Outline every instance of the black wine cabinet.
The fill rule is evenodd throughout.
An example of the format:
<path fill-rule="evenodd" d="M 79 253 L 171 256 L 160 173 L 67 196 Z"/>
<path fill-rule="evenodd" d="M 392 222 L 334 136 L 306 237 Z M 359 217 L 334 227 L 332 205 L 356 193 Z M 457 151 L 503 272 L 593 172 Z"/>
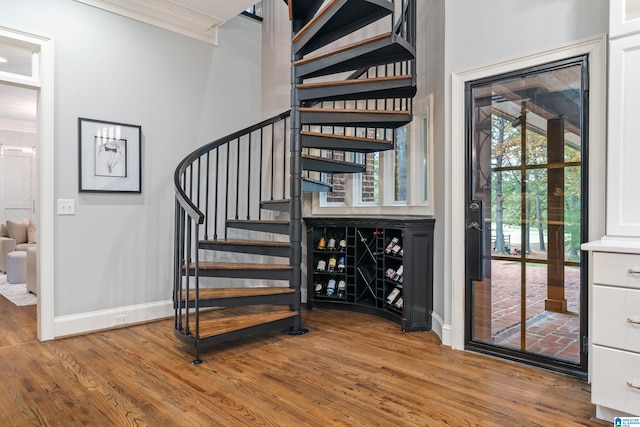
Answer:
<path fill-rule="evenodd" d="M 433 304 L 433 235 L 435 219 L 430 217 L 366 218 L 351 218 L 316 217 L 304 219 L 307 231 L 307 305 L 309 309 L 324 307 L 357 311 L 383 317 L 398 322 L 405 332 L 430 330 Z"/>

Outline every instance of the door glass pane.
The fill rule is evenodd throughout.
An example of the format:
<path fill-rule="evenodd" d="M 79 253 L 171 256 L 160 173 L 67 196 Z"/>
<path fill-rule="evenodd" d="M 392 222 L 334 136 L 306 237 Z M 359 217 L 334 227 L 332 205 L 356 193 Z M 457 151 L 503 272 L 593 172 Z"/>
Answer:
<path fill-rule="evenodd" d="M 565 168 L 565 259 L 568 261 L 580 262 L 581 227 L 581 195 L 579 190 L 581 186 L 580 166 Z"/>
<path fill-rule="evenodd" d="M 520 218 L 522 210 L 521 184 L 519 172 L 509 170 L 505 171 L 498 170 L 492 173 L 492 218 L 495 220 L 492 222 L 493 250 L 496 255 L 519 257 L 519 252 L 522 246 L 522 234 L 520 228 Z"/>
<path fill-rule="evenodd" d="M 379 187 L 379 180 L 380 176 L 379 169 L 379 152 L 369 153 L 365 154 L 366 170 L 365 172 L 361 174 L 362 183 L 361 192 L 361 203 L 368 204 L 378 203 Z"/>
<path fill-rule="evenodd" d="M 23 77 L 38 78 L 39 76 L 34 75 L 34 65 L 33 67 L 34 56 L 39 50 L 38 46 L 16 40 L 0 37 L 0 72 L 18 75 Z"/>
<path fill-rule="evenodd" d="M 469 273 L 468 289 L 471 305 L 467 315 L 471 317 L 468 344 L 496 353 L 503 353 L 526 360 L 545 358 L 559 366 L 568 362 L 578 365 L 583 361 L 580 343 L 586 332 L 582 330 L 580 299 L 584 285 L 580 254 L 584 223 L 583 212 L 582 148 L 585 143 L 581 129 L 583 121 L 582 95 L 586 84 L 582 79 L 586 58 L 577 58 L 527 70 L 508 76 L 468 84 L 470 130 L 468 135 L 470 145 L 467 175 L 470 200 L 481 200 L 484 207 L 484 233 L 473 232 L 474 227 L 467 227 L 468 248 L 481 248 L 482 272 Z M 472 239 L 484 239 L 481 245 Z"/>
<path fill-rule="evenodd" d="M 525 225 L 525 234 L 527 244 L 525 248 L 527 259 L 534 260 L 547 260 L 547 232 L 548 228 L 547 213 L 547 190 L 548 186 L 547 173 L 547 169 L 532 169 L 528 171 L 526 207 L 526 215 L 527 221 Z"/>

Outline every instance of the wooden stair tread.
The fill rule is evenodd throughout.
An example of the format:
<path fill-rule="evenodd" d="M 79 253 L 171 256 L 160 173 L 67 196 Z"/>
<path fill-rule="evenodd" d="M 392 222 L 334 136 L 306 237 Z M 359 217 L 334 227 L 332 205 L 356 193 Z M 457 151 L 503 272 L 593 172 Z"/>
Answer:
<path fill-rule="evenodd" d="M 316 156 L 308 154 L 302 154 L 302 158 L 332 163 L 340 164 L 344 164 L 361 166 L 363 166 L 357 163 L 348 162 L 343 160 L 334 159 L 326 157 Z"/>
<path fill-rule="evenodd" d="M 287 287 L 249 287 L 245 288 L 237 287 L 232 288 L 201 288 L 199 291 L 199 296 L 200 300 L 233 298 L 257 296 L 274 295 L 294 293 L 294 289 Z M 191 301 L 195 300 L 195 290 L 190 290 L 190 299 Z M 186 296 L 186 290 L 183 290 L 182 299 L 185 300 Z"/>
<path fill-rule="evenodd" d="M 207 243 L 227 245 L 248 246 L 253 246 L 276 247 L 289 247 L 291 246 L 289 242 L 277 241 L 255 240 L 224 239 L 222 240 L 204 240 L 200 243 Z"/>
<path fill-rule="evenodd" d="M 327 192 L 332 191 L 333 187 L 332 184 L 322 181 L 306 177 L 302 177 L 302 188 L 303 192 Z"/>
<path fill-rule="evenodd" d="M 285 264 L 273 264 L 251 263 L 227 262 L 217 262 L 201 261 L 199 264 L 201 270 L 269 270 L 273 271 L 280 270 L 291 270 L 292 266 Z M 189 267 L 191 271 L 195 269 L 195 263 L 190 263 Z"/>
<path fill-rule="evenodd" d="M 393 144 L 393 142 L 386 140 L 369 138 L 352 136 L 342 135 L 338 135 L 326 133 L 306 131 L 301 131 L 301 135 L 330 138 L 346 140 L 363 142 L 380 143 Z"/>
<path fill-rule="evenodd" d="M 304 58 L 294 62 L 294 65 L 297 66 L 305 64 L 319 60 L 325 58 L 360 47 L 372 43 L 391 37 L 392 33 L 388 32 L 380 35 L 351 44 L 308 58 Z"/>
<path fill-rule="evenodd" d="M 335 81 L 318 82 L 310 83 L 304 83 L 296 86 L 300 89 L 308 89 L 341 86 L 364 84 L 373 83 L 393 81 L 407 80 L 412 81 L 412 75 L 399 75 L 397 76 L 391 76 L 370 78 L 350 79 Z"/>
<path fill-rule="evenodd" d="M 285 0 L 289 7 L 290 20 L 294 21 L 297 20 L 303 20 L 306 22 L 313 17 L 322 6 L 325 0 L 308 0 L 304 1 L 291 0 L 292 1 Z M 305 25 L 302 22 L 296 31 L 298 31 Z M 294 1 L 296 1 L 295 7 L 293 4 Z"/>
<path fill-rule="evenodd" d="M 338 4 L 339 0 L 332 0 L 331 3 L 318 12 L 316 14 L 292 39 L 292 43 L 295 43 L 306 34 L 307 31 L 311 28 L 332 8 L 337 4 Z"/>
<path fill-rule="evenodd" d="M 289 224 L 289 221 L 285 220 L 227 220 L 228 223 L 245 223 L 249 224 L 253 223 L 260 224 L 278 224 L 280 225 Z"/>
<path fill-rule="evenodd" d="M 286 203 L 290 203 L 290 199 L 286 198 L 287 199 L 279 199 L 267 200 L 263 200 L 259 203 L 266 204 L 271 204 Z"/>
<path fill-rule="evenodd" d="M 306 107 L 302 107 L 299 109 L 301 113 L 333 113 L 356 114 L 389 114 L 408 115 L 411 113 L 409 111 L 401 110 L 377 110 L 355 109 L 334 109 L 326 108 Z"/>
<path fill-rule="evenodd" d="M 201 319 L 207 316 L 201 312 L 200 328 L 199 332 L 200 338 L 208 338 L 248 328 L 254 326 L 265 324 L 293 317 L 299 314 L 295 311 L 285 310 L 264 311 L 257 313 L 242 314 L 238 315 L 232 314 L 226 314 L 230 312 L 222 308 L 221 310 L 212 310 L 206 314 L 212 313 L 220 317 L 208 319 Z M 195 337 L 195 317 L 190 322 L 190 334 Z"/>

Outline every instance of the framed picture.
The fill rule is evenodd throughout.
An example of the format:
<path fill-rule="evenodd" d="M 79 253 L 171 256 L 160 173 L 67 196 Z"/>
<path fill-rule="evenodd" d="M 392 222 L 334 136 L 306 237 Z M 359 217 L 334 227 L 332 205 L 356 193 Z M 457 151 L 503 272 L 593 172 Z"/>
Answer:
<path fill-rule="evenodd" d="M 79 192 L 124 192 L 141 193 L 141 126 L 124 124 L 83 118 L 79 118 Z"/>

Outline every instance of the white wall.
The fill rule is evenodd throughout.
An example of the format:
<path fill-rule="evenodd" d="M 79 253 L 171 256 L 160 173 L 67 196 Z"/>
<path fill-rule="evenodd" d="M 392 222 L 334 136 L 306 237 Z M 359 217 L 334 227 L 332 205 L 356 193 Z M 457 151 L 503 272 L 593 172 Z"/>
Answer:
<path fill-rule="evenodd" d="M 1 25 L 51 37 L 55 43 L 55 198 L 76 198 L 76 215 L 55 217 L 55 317 L 60 317 L 170 300 L 173 253 L 173 172 L 180 159 L 197 147 L 216 138 L 256 122 L 260 119 L 261 93 L 260 24 L 244 17 L 234 18 L 219 29 L 219 48 L 70 0 L 23 0 L 19 2 L 2 1 Z M 78 193 L 78 154 L 77 125 L 78 117 L 106 120 L 142 126 L 142 194 L 94 194 Z"/>
<path fill-rule="evenodd" d="M 264 118 L 272 117 L 291 108 L 291 24 L 286 5 L 280 0 L 263 0 L 262 9 L 264 15 L 263 28 L 262 49 L 263 62 L 262 85 L 263 89 L 262 106 Z"/>
<path fill-rule="evenodd" d="M 443 108 L 445 94 L 443 85 L 444 75 L 444 17 L 445 11 L 444 0 L 419 0 L 417 4 L 417 26 L 418 36 L 416 45 L 417 85 L 417 93 L 414 99 L 414 112 L 418 115 L 431 108 L 429 116 L 431 129 L 432 159 L 429 165 L 433 170 L 433 183 L 428 212 L 436 218 L 434 233 L 434 288 L 433 293 L 434 311 L 436 318 L 433 323 L 433 329 L 441 335 L 442 320 L 437 318 L 444 312 L 444 298 L 443 294 L 444 272 L 443 266 L 445 261 L 443 248 L 444 230 L 444 191 L 445 173 L 444 164 L 441 160 L 444 156 L 444 140 L 445 130 L 444 126 L 445 112 Z"/>

